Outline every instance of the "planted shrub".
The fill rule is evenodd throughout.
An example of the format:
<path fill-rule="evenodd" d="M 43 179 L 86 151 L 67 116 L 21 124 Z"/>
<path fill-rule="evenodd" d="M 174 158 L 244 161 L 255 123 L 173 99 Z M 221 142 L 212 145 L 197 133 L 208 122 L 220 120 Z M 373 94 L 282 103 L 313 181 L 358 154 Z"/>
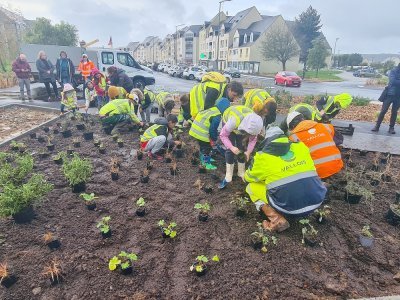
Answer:
<path fill-rule="evenodd" d="M 321 224 L 325 223 L 326 222 L 326 218 L 331 212 L 331 207 L 327 205 L 322 206 L 324 207 L 315 210 L 317 222 Z"/>
<path fill-rule="evenodd" d="M 274 236 L 269 236 L 267 232 L 263 227 L 262 223 L 258 221 L 257 226 L 257 230 L 250 234 L 254 250 L 258 250 L 260 249 L 265 254 L 268 250 L 267 246 L 270 242 L 274 245 L 276 245 L 278 239 Z"/>
<path fill-rule="evenodd" d="M 128 253 L 124 251 L 122 251 L 117 255 L 119 256 L 115 256 L 109 260 L 109 270 L 112 271 L 119 269 L 121 273 L 121 274 L 126 275 L 131 274 L 133 271 L 133 262 L 137 261 L 138 259 L 137 255 L 134 253 Z"/>
<path fill-rule="evenodd" d="M 363 247 L 368 247 L 366 248 L 372 247 L 374 239 L 372 232 L 370 230 L 370 226 L 368 225 L 364 225 L 361 231 L 361 233 L 359 238 L 360 240 L 360 242 Z"/>
<path fill-rule="evenodd" d="M 175 238 L 177 234 L 177 232 L 173 229 L 178 225 L 174 222 L 170 222 L 167 226 L 165 220 L 161 220 L 157 223 L 160 228 L 162 232 L 162 236 L 165 238 Z"/>
<path fill-rule="evenodd" d="M 236 216 L 241 217 L 243 217 L 246 213 L 247 209 L 247 205 L 251 202 L 250 201 L 247 197 L 243 197 L 239 196 L 230 202 L 230 203 L 235 205 L 236 207 Z"/>
<path fill-rule="evenodd" d="M 67 153 L 64 151 L 60 151 L 62 152 L 57 153 L 57 155 L 53 156 L 53 161 L 57 164 L 61 165 L 66 157 L 67 157 Z"/>
<path fill-rule="evenodd" d="M 80 195 L 84 200 L 88 210 L 94 210 L 96 208 L 96 204 L 95 199 L 99 198 L 97 197 L 96 197 L 94 193 L 89 194 L 85 193 L 80 194 Z"/>
<path fill-rule="evenodd" d="M 207 264 L 209 261 L 208 257 L 204 255 L 200 255 L 196 257 L 196 261 L 189 267 L 190 271 L 195 271 L 197 276 L 202 276 L 206 273 L 207 269 Z M 217 254 L 212 257 L 212 261 L 217 262 L 221 261 L 220 260 Z"/>
<path fill-rule="evenodd" d="M 45 243 L 51 250 L 58 249 L 61 245 L 60 241 L 52 234 L 54 233 L 48 232 L 43 236 L 44 243 Z"/>
<path fill-rule="evenodd" d="M 146 212 L 145 209 L 145 205 L 146 203 L 144 198 L 142 197 L 140 197 L 136 202 L 137 207 L 136 214 L 139 216 L 144 216 Z"/>
<path fill-rule="evenodd" d="M 302 244 L 304 244 L 312 247 L 316 245 L 317 241 L 316 239 L 317 237 L 318 232 L 310 223 L 309 219 L 302 219 L 298 221 L 300 222 L 299 223 L 303 225 L 302 232 Z"/>
<path fill-rule="evenodd" d="M 73 154 L 72 158 L 63 162 L 62 170 L 65 176 L 69 183 L 73 188 L 73 192 L 81 192 L 85 190 L 85 183 L 88 181 L 92 174 L 92 164 L 89 160 L 85 159 L 81 159 L 78 154 Z"/>
<path fill-rule="evenodd" d="M 103 238 L 107 238 L 111 236 L 111 229 L 109 223 L 109 222 L 111 219 L 110 215 L 105 217 L 103 217 L 101 221 L 97 224 L 97 229 L 98 227 L 100 231 L 103 237 Z"/>
<path fill-rule="evenodd" d="M 209 215 L 208 214 L 211 208 L 209 204 L 206 201 L 204 204 L 198 203 L 195 204 L 194 208 L 199 210 L 199 214 L 198 218 L 199 220 L 204 222 L 208 220 Z"/>
<path fill-rule="evenodd" d="M 61 282 L 63 278 L 62 274 L 62 270 L 61 266 L 58 262 L 57 260 L 54 260 L 50 262 L 48 266 L 46 266 L 44 270 L 43 275 L 49 277 L 51 284 L 54 285 L 61 283 Z"/>

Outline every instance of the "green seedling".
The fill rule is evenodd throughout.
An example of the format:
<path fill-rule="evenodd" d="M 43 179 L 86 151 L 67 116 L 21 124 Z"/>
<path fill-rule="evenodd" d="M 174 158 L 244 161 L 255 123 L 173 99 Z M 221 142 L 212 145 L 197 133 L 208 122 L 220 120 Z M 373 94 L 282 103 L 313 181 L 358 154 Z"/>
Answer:
<path fill-rule="evenodd" d="M 247 205 L 251 202 L 250 201 L 247 197 L 236 197 L 235 199 L 230 202 L 230 203 L 235 205 L 238 210 L 245 210 Z"/>
<path fill-rule="evenodd" d="M 269 236 L 263 227 L 262 223 L 261 222 L 257 222 L 257 231 L 251 233 L 251 238 L 252 236 L 253 243 L 257 243 L 261 242 L 262 246 L 261 247 L 261 251 L 265 254 L 268 250 L 267 246 L 271 241 L 273 245 L 276 245 L 278 240 L 275 236 Z"/>
<path fill-rule="evenodd" d="M 93 200 L 99 198 L 97 197 L 96 197 L 94 193 L 89 194 L 85 193 L 81 193 L 83 194 L 80 194 L 80 198 L 81 197 L 85 200 L 83 201 L 90 202 L 95 201 Z"/>
<path fill-rule="evenodd" d="M 54 156 L 53 155 L 53 160 L 57 160 L 66 158 L 67 157 L 67 153 L 64 151 L 62 151 L 58 153 Z"/>
<path fill-rule="evenodd" d="M 302 232 L 302 244 L 306 243 L 305 242 L 304 238 L 308 235 L 313 236 L 315 237 L 318 233 L 318 231 L 310 224 L 310 220 L 308 219 L 301 219 L 300 221 L 299 219 L 299 223 L 303 225 Z"/>
<path fill-rule="evenodd" d="M 110 231 L 110 227 L 109 222 L 111 219 L 110 215 L 105 217 L 103 217 L 101 221 L 97 224 L 97 228 L 99 228 L 101 233 L 106 234 Z"/>
<path fill-rule="evenodd" d="M 369 225 L 365 225 L 365 227 L 364 225 L 361 231 L 361 234 L 365 237 L 369 238 L 373 238 L 373 235 L 371 231 L 370 232 L 370 227 Z"/>
<path fill-rule="evenodd" d="M 327 205 L 322 206 L 324 207 L 315 210 L 316 214 L 317 212 L 319 216 L 318 219 L 319 222 L 323 222 L 321 221 L 328 216 L 331 212 L 331 207 Z"/>
<path fill-rule="evenodd" d="M 119 256 L 115 256 L 109 260 L 109 270 L 113 271 L 117 269 L 119 267 L 123 270 L 125 270 L 131 267 L 132 267 L 134 261 L 137 261 L 138 259 L 137 255 L 134 253 L 128 253 L 124 251 L 122 251 L 117 255 Z"/>
<path fill-rule="evenodd" d="M 209 261 L 208 257 L 204 255 L 200 255 L 196 257 L 196 262 L 189 267 L 190 271 L 195 271 L 198 273 L 200 273 L 204 271 L 206 267 L 206 265 Z M 218 255 L 214 255 L 211 260 L 215 262 L 219 262 L 220 260 L 219 256 Z"/>
<path fill-rule="evenodd" d="M 144 207 L 146 203 L 144 198 L 142 197 L 141 197 L 136 201 L 136 205 L 139 207 Z"/>
<path fill-rule="evenodd" d="M 211 208 L 209 204 L 206 201 L 204 204 L 198 203 L 195 204 L 194 208 L 199 210 L 201 214 L 208 215 L 209 212 Z"/>
<path fill-rule="evenodd" d="M 158 223 L 158 225 L 161 229 L 163 233 L 167 236 L 171 238 L 175 238 L 177 234 L 178 233 L 174 230 L 173 229 L 178 225 L 174 222 L 170 222 L 168 226 L 166 226 L 166 224 L 165 220 L 160 220 Z"/>

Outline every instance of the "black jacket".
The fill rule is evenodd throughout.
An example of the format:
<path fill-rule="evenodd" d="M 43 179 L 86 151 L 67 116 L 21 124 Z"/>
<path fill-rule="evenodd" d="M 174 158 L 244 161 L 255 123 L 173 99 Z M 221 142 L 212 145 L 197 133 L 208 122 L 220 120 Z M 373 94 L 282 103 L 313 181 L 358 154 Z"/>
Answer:
<path fill-rule="evenodd" d="M 120 69 L 117 69 L 117 72 L 111 76 L 109 78 L 111 85 L 116 86 L 122 87 L 129 93 L 134 87 L 132 79 L 126 74 L 124 70 Z"/>
<path fill-rule="evenodd" d="M 39 77 L 39 81 L 43 83 L 48 82 L 55 82 L 54 67 L 50 60 L 47 59 L 47 60 L 38 59 L 36 62 L 36 66 L 38 71 Z M 50 73 L 47 72 L 50 71 Z"/>
<path fill-rule="evenodd" d="M 388 95 L 389 96 L 396 96 L 400 97 L 400 66 L 397 66 L 397 67 L 391 70 L 389 76 Z"/>

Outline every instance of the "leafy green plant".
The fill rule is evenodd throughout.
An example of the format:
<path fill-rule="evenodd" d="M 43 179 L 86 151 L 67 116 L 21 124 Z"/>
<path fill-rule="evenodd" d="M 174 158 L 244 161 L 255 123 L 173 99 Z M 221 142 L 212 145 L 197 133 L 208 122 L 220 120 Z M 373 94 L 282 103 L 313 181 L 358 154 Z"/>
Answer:
<path fill-rule="evenodd" d="M 65 159 L 67 157 L 67 153 L 64 151 L 62 151 L 58 153 L 54 156 L 53 155 L 53 160 Z"/>
<path fill-rule="evenodd" d="M 373 238 L 373 235 L 371 231 L 370 232 L 370 227 L 369 225 L 365 225 L 365 227 L 364 225 L 361 231 L 361 234 L 365 237 L 369 238 Z"/>
<path fill-rule="evenodd" d="M 90 161 L 85 159 L 81 159 L 78 155 L 74 153 L 72 159 L 63 161 L 62 170 L 70 185 L 74 185 L 82 183 L 87 181 L 91 177 L 92 173 L 92 165 Z"/>
<path fill-rule="evenodd" d="M 315 236 L 319 233 L 318 232 L 310 223 L 310 220 L 308 219 L 302 219 L 298 221 L 300 222 L 299 223 L 303 225 L 302 230 L 302 241 L 303 245 L 305 242 L 304 238 L 309 235 L 310 236 Z"/>
<path fill-rule="evenodd" d="M 34 162 L 33 157 L 29 154 L 24 154 L 22 155 L 11 155 L 7 157 L 14 157 L 13 162 L 8 162 L 4 159 L 0 166 L 0 186 L 6 184 L 10 182 L 14 184 L 18 184 L 22 182 L 28 175 L 33 170 Z"/>
<path fill-rule="evenodd" d="M 83 193 L 79 195 L 84 199 L 84 201 L 88 202 L 95 201 L 93 200 L 99 198 L 97 197 L 96 197 L 94 193 L 89 194 L 85 193 Z"/>
<path fill-rule="evenodd" d="M 122 251 L 117 255 L 119 256 L 115 256 L 109 260 L 109 270 L 113 271 L 117 269 L 119 267 L 123 270 L 127 269 L 133 265 L 133 262 L 138 260 L 137 254 L 133 253 L 128 253 L 124 251 Z"/>
<path fill-rule="evenodd" d="M 288 91 L 284 90 L 277 90 L 274 95 L 273 97 L 274 97 L 278 105 L 278 107 L 286 108 L 290 108 L 293 102 L 293 98 L 292 94 Z"/>
<path fill-rule="evenodd" d="M 315 211 L 318 215 L 319 216 L 318 218 L 319 222 L 322 222 L 323 218 L 326 218 L 331 212 L 331 207 L 327 205 L 322 206 L 324 207 L 315 210 Z"/>
<path fill-rule="evenodd" d="M 230 202 L 230 203 L 235 205 L 238 210 L 245 210 L 247 205 L 251 202 L 250 201 L 249 198 L 245 197 L 241 197 L 239 196 Z"/>
<path fill-rule="evenodd" d="M 196 257 L 196 262 L 190 266 L 190 271 L 195 271 L 198 273 L 200 273 L 204 271 L 206 267 L 206 265 L 209 261 L 208 257 L 204 255 L 200 255 Z M 212 261 L 217 262 L 221 261 L 218 255 L 214 255 L 212 258 Z"/>
<path fill-rule="evenodd" d="M 158 225 L 161 229 L 163 233 L 167 236 L 171 238 L 175 238 L 177 234 L 177 232 L 173 229 L 178 225 L 174 222 L 170 222 L 167 227 L 166 224 L 165 220 L 160 220 L 158 223 Z"/>
<path fill-rule="evenodd" d="M 211 208 L 210 206 L 206 201 L 204 204 L 198 203 L 195 204 L 194 208 L 199 210 L 201 214 L 207 215 Z"/>
<path fill-rule="evenodd" d="M 14 139 L 10 144 L 11 148 L 15 149 L 26 148 L 26 146 L 23 142 L 17 143 Z"/>
<path fill-rule="evenodd" d="M 366 106 L 370 103 L 371 99 L 359 96 L 354 96 L 351 104 L 355 106 Z"/>
<path fill-rule="evenodd" d="M 142 197 L 141 197 L 136 201 L 136 205 L 139 207 L 144 207 L 146 203 L 144 198 Z"/>
<path fill-rule="evenodd" d="M 253 243 L 256 243 L 261 242 L 262 246 L 261 247 L 261 251 L 265 253 L 269 250 L 267 247 L 270 242 L 274 245 L 276 245 L 278 240 L 275 236 L 269 236 L 265 229 L 264 229 L 262 224 L 261 222 L 257 222 L 257 231 L 255 231 L 250 235 L 253 241 Z"/>
<path fill-rule="evenodd" d="M 96 227 L 99 228 L 101 233 L 106 234 L 110 231 L 110 227 L 109 222 L 111 219 L 110 215 L 105 217 L 103 217 L 101 221 L 98 223 Z"/>
<path fill-rule="evenodd" d="M 373 200 L 374 196 L 372 192 L 372 191 L 365 187 L 352 180 L 349 180 L 347 183 L 346 187 L 346 191 L 351 194 L 356 195 L 362 195 L 366 201 Z"/>

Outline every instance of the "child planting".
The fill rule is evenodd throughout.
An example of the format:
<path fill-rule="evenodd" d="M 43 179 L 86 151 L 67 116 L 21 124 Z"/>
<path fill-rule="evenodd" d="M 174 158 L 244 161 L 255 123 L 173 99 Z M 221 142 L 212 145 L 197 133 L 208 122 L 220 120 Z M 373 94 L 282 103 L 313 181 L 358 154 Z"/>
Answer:
<path fill-rule="evenodd" d="M 78 108 L 76 91 L 74 89 L 72 85 L 67 83 L 68 84 L 64 84 L 63 92 L 61 94 L 61 114 L 63 114 L 66 112 L 65 109 L 74 113 Z"/>

